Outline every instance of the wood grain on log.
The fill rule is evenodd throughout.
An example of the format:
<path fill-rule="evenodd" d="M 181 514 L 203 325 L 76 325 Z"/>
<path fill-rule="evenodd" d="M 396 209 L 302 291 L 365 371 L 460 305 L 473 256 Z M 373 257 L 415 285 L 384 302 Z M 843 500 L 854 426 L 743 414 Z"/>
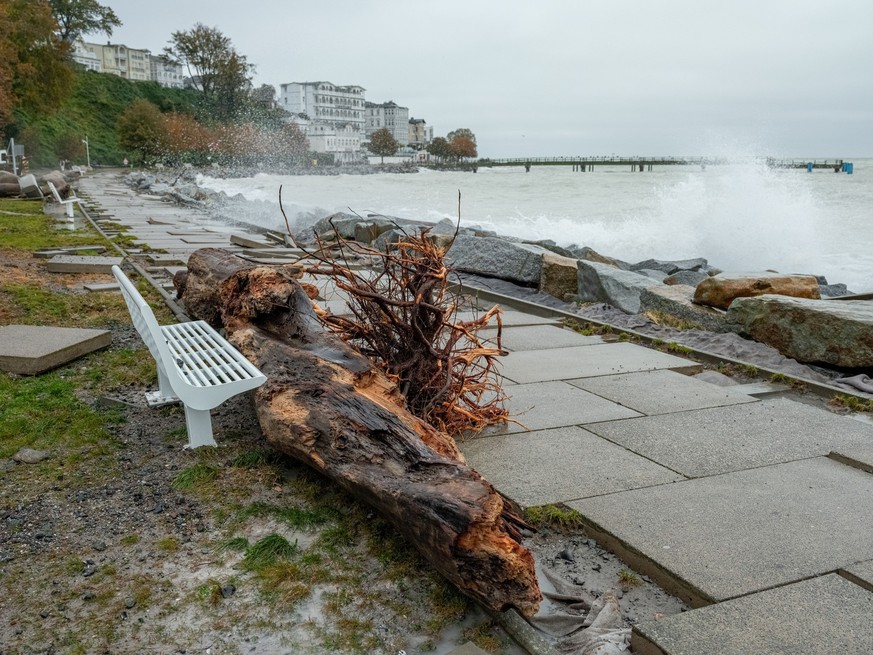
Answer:
<path fill-rule="evenodd" d="M 443 575 L 465 593 L 498 612 L 513 606 L 528 617 L 536 613 L 541 599 L 531 554 L 519 543 L 519 519 L 514 508 L 480 474 L 468 466 L 453 439 L 408 412 L 402 396 L 392 382 L 365 357 L 324 329 L 303 289 L 294 278 L 294 273 L 281 267 L 257 266 L 218 249 L 201 249 L 190 256 L 182 298 L 190 314 L 226 328 L 228 339 L 269 378 L 255 393 L 255 406 L 264 437 L 274 448 L 305 463 L 329 477 L 391 522 Z"/>

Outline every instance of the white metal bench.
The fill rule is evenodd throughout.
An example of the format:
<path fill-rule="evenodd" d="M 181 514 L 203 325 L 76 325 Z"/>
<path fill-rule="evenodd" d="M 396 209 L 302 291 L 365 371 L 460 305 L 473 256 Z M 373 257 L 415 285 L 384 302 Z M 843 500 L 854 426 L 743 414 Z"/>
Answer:
<path fill-rule="evenodd" d="M 256 388 L 266 381 L 266 377 L 235 348 L 203 320 L 163 326 L 159 325 L 149 305 L 119 267 L 113 265 L 112 270 L 119 284 L 136 328 L 157 363 L 159 391 L 147 394 L 149 405 L 156 406 L 180 400 L 184 406 L 190 448 L 208 445 L 217 445 L 213 437 L 210 410 L 237 394 Z"/>
<path fill-rule="evenodd" d="M 67 199 L 63 199 L 55 185 L 51 181 L 47 181 L 47 184 L 51 191 L 56 202 L 65 206 L 66 214 L 67 217 L 72 219 L 74 217 L 73 204 L 82 202 L 82 200 L 73 193 L 71 197 Z"/>

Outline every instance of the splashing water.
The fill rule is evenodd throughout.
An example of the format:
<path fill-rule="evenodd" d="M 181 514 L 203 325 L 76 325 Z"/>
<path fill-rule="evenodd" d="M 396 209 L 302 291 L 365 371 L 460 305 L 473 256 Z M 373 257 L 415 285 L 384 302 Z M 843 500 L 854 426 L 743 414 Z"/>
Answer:
<path fill-rule="evenodd" d="M 677 259 L 703 256 L 713 265 L 728 271 L 773 270 L 827 275 L 829 282 L 844 282 L 854 291 L 873 291 L 873 230 L 869 226 L 873 195 L 873 160 L 855 160 L 855 175 L 771 169 L 750 159 L 742 163 L 706 167 L 659 167 L 644 173 L 605 167 L 587 173 L 572 172 L 570 167 L 534 167 L 529 174 L 520 168 L 480 169 L 477 174 L 436 172 L 402 175 L 281 176 L 260 174 L 252 178 L 230 179 L 200 178 L 201 185 L 258 201 L 259 210 L 249 220 L 264 227 L 278 228 L 284 223 L 277 206 L 277 188 L 283 184 L 283 205 L 290 220 L 302 226 L 337 211 L 371 212 L 430 221 L 458 217 L 458 190 L 461 194 L 461 222 L 525 239 L 552 239 L 560 245 L 585 245 L 607 255 L 633 262 L 648 258 Z"/>

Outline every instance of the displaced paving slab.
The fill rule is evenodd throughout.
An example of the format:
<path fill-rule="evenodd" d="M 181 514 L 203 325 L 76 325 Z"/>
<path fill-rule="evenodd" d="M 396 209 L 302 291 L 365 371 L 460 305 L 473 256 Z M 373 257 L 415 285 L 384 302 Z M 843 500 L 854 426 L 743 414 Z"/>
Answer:
<path fill-rule="evenodd" d="M 691 478 L 702 477 L 807 458 L 826 455 L 835 449 L 865 446 L 873 442 L 873 426 L 791 400 L 779 398 L 752 403 L 639 418 L 590 426 L 593 432 Z"/>
<path fill-rule="evenodd" d="M 869 445 L 864 445 L 853 447 L 841 447 L 828 454 L 830 458 L 852 467 L 865 471 L 868 473 L 873 473 L 873 442 Z"/>
<path fill-rule="evenodd" d="M 522 425 L 510 422 L 503 425 L 488 427 L 479 434 L 483 436 L 489 436 L 614 420 L 641 416 L 641 414 L 619 404 L 600 397 L 561 381 L 549 381 L 547 382 L 513 385 L 505 390 L 508 396 L 505 405 L 511 417 Z"/>
<path fill-rule="evenodd" d="M 836 575 L 831 574 L 716 605 L 639 624 L 633 628 L 631 647 L 637 655 L 793 655 L 810 654 L 869 655 L 873 650 L 873 594 Z"/>
<path fill-rule="evenodd" d="M 540 382 L 554 380 L 566 380 L 660 369 L 672 369 L 685 372 L 696 372 L 701 366 L 691 361 L 629 343 L 613 343 L 515 352 L 503 359 L 502 375 L 517 383 Z"/>
<path fill-rule="evenodd" d="M 669 370 L 652 371 L 573 380 L 569 383 L 647 415 L 652 415 L 753 402 L 757 402 L 755 398 L 739 391 L 732 387 L 721 387 Z"/>
<path fill-rule="evenodd" d="M 568 427 L 495 437 L 467 440 L 459 444 L 468 462 L 505 495 L 524 506 L 537 506 L 621 491 L 666 484 L 683 479 L 681 476 L 609 442 L 579 427 Z"/>
<path fill-rule="evenodd" d="M 536 325 L 560 325 L 560 319 L 541 317 L 515 310 L 508 309 L 504 309 L 501 315 L 502 325 L 506 327 Z M 487 310 L 466 310 L 457 313 L 456 322 L 467 322 L 476 320 L 485 314 Z"/>
<path fill-rule="evenodd" d="M 873 591 L 873 560 L 863 562 L 844 567 L 838 572 L 845 578 L 869 591 Z"/>
<path fill-rule="evenodd" d="M 603 344 L 602 338 L 591 336 L 585 336 L 568 329 L 553 325 L 530 325 L 528 326 L 520 326 L 504 327 L 501 334 L 501 347 L 511 351 L 517 351 L 559 348 L 571 346 Z M 478 332 L 479 336 L 491 342 L 496 336 L 497 328 L 488 328 Z"/>
<path fill-rule="evenodd" d="M 104 330 L 22 325 L 0 326 L 0 369 L 20 375 L 35 375 L 62 365 L 91 352 L 109 346 L 111 342 L 111 332 Z"/>
<path fill-rule="evenodd" d="M 837 570 L 854 563 L 873 559 L 873 476 L 822 457 L 571 502 L 570 506 L 582 513 L 589 532 L 598 542 L 617 553 L 639 572 L 650 575 L 668 591 L 695 607 L 722 601 Z"/>
<path fill-rule="evenodd" d="M 64 255 L 52 257 L 47 263 L 47 269 L 49 272 L 62 273 L 102 273 L 111 274 L 111 270 L 112 266 L 121 266 L 123 261 L 122 257 L 90 256 L 83 256 Z"/>

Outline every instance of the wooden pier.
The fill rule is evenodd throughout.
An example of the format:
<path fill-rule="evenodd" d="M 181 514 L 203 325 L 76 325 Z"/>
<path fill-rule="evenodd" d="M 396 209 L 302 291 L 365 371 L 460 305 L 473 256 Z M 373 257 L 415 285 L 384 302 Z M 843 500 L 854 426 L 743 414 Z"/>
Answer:
<path fill-rule="evenodd" d="M 852 162 L 846 162 L 842 159 L 824 160 L 816 160 L 812 159 L 806 160 L 766 158 L 766 165 L 772 168 L 805 169 L 811 171 L 817 169 L 832 169 L 835 173 L 845 172 L 849 173 L 853 167 Z"/>
<path fill-rule="evenodd" d="M 522 166 L 529 172 L 532 166 L 571 166 L 573 171 L 586 172 L 594 171 L 596 167 L 609 166 L 629 167 L 630 171 L 652 171 L 655 166 L 697 166 L 703 168 L 709 165 L 725 164 L 728 160 L 721 158 L 697 157 L 636 157 L 606 156 L 580 157 L 546 157 L 524 158 L 490 159 L 481 159 L 476 163 L 476 167 L 495 167 Z"/>
<path fill-rule="evenodd" d="M 606 166 L 617 167 L 627 167 L 632 171 L 652 171 L 655 166 L 695 166 L 705 170 L 706 166 L 729 164 L 729 159 L 721 157 L 625 157 L 612 155 L 610 156 L 582 156 L 481 159 L 466 165 L 474 172 L 481 167 L 509 167 L 513 166 L 524 167 L 528 173 L 533 166 L 571 166 L 573 171 L 586 172 L 594 171 L 598 167 Z M 838 173 L 842 172 L 853 174 L 853 164 L 842 159 L 821 160 L 780 159 L 767 157 L 755 159 L 759 164 L 763 160 L 766 165 L 773 168 L 805 169 L 809 171 L 816 169 L 831 169 Z"/>

